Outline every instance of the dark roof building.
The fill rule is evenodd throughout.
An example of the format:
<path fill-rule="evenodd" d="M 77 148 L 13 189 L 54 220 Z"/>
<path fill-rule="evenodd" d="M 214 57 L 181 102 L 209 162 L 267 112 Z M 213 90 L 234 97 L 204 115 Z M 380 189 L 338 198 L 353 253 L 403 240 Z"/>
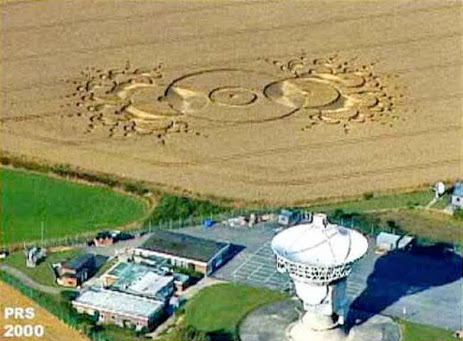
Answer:
<path fill-rule="evenodd" d="M 154 256 L 161 257 L 169 259 L 174 265 L 191 268 L 205 274 L 209 274 L 222 264 L 229 248 L 230 244 L 210 240 L 191 236 L 184 234 L 162 231 L 152 235 L 142 246 L 135 250 L 136 255 L 147 257 Z"/>
<path fill-rule="evenodd" d="M 65 286 L 76 287 L 81 284 L 95 273 L 97 268 L 95 255 L 91 254 L 83 254 L 67 261 L 62 263 L 58 271 L 59 278 L 57 280 L 58 284 Z"/>
<path fill-rule="evenodd" d="M 79 256 L 78 256 L 67 261 L 62 264 L 62 267 L 68 269 L 72 269 L 77 271 L 83 268 L 88 266 L 90 264 L 94 264 L 95 260 L 95 256 L 92 254 L 84 254 Z"/>

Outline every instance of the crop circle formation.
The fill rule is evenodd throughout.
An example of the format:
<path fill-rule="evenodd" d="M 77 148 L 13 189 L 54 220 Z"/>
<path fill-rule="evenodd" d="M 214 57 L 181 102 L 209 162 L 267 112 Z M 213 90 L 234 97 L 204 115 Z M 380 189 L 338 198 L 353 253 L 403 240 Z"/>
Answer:
<path fill-rule="evenodd" d="M 278 68 L 269 73 L 230 68 L 206 70 L 187 74 L 164 85 L 159 81 L 163 76 L 159 67 L 148 69 L 138 68 L 133 70 L 129 65 L 122 69 L 99 70 L 89 69 L 82 73 L 85 77 L 76 88 L 72 96 L 76 99 L 75 105 L 78 111 L 86 111 L 88 115 L 87 133 L 104 126 L 110 136 L 150 135 L 155 134 L 161 141 L 166 134 L 174 132 L 188 132 L 191 120 L 202 120 L 220 124 L 262 123 L 289 118 L 294 114 L 307 120 L 301 131 L 320 123 L 341 125 L 347 133 L 353 123 L 378 122 L 391 125 L 398 117 L 396 111 L 398 100 L 402 95 L 389 86 L 390 77 L 382 77 L 374 73 L 370 64 L 357 65 L 352 61 L 344 61 L 337 57 L 323 58 L 310 60 L 303 56 L 289 61 L 266 61 Z"/>
<path fill-rule="evenodd" d="M 263 92 L 265 87 L 272 82 L 273 75 L 248 70 L 234 69 L 214 69 L 193 73 L 173 81 L 166 90 L 165 99 L 174 110 L 186 116 L 221 123 L 253 123 L 274 120 L 284 117 L 293 110 L 280 104 L 273 102 L 265 96 Z M 198 102 L 201 105 L 193 105 Z"/>

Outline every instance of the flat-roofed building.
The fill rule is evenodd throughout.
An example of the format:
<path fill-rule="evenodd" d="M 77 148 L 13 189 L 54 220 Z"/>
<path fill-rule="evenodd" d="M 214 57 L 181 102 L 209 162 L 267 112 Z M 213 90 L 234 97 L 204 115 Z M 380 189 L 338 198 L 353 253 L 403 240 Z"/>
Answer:
<path fill-rule="evenodd" d="M 174 278 L 174 281 L 175 289 L 177 292 L 181 292 L 187 289 L 190 283 L 190 278 L 188 275 L 179 273 L 175 273 L 173 274 Z"/>
<path fill-rule="evenodd" d="M 96 316 L 99 323 L 108 324 L 114 324 L 126 328 L 134 328 L 138 330 L 145 328 L 151 331 L 157 324 L 164 311 L 165 303 L 161 301 L 155 300 L 120 292 L 103 289 L 91 289 L 83 292 L 72 303 L 73 307 L 77 310 L 78 313 Z"/>
<path fill-rule="evenodd" d="M 230 243 L 224 243 L 191 236 L 185 234 L 161 231 L 154 234 L 143 244 L 134 250 L 134 256 L 141 258 L 157 257 L 161 257 L 169 260 L 172 265 L 186 268 L 209 275 L 223 264 L 227 257 L 230 247 Z"/>
<path fill-rule="evenodd" d="M 403 250 L 409 247 L 413 243 L 414 239 L 413 237 L 404 235 L 398 235 L 390 233 L 385 232 L 381 232 L 376 238 L 376 251 L 379 253 L 386 252 L 398 249 L 399 250 Z"/>
<path fill-rule="evenodd" d="M 162 270 L 139 264 L 126 262 L 119 262 L 102 276 L 104 286 L 109 289 L 128 293 L 145 297 L 156 299 L 163 301 L 168 301 L 172 295 L 174 290 L 174 279 L 173 275 L 164 273 Z"/>

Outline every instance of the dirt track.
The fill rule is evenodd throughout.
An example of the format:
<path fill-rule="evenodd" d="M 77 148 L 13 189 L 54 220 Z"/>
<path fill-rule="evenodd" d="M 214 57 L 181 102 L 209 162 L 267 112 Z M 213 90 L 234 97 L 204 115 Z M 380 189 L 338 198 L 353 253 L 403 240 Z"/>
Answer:
<path fill-rule="evenodd" d="M 463 13 L 461 1 L 381 2 L 196 2 L 158 2 L 23 1 L 2 3 L 2 97 L 1 132 L 3 150 L 155 182 L 200 193 L 240 199 L 286 203 L 323 197 L 349 195 L 416 185 L 437 180 L 462 176 L 462 43 Z"/>

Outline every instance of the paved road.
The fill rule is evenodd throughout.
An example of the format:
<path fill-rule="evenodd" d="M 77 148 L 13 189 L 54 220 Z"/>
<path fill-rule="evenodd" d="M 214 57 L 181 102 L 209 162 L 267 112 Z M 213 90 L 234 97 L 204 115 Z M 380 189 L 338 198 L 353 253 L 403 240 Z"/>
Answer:
<path fill-rule="evenodd" d="M 43 285 L 39 283 L 38 283 L 32 279 L 22 272 L 18 270 L 17 269 L 7 265 L 0 265 L 0 270 L 5 272 L 15 277 L 23 282 L 23 283 L 32 288 L 48 294 L 58 295 L 59 294 L 64 290 L 59 288 Z"/>
<path fill-rule="evenodd" d="M 461 328 L 462 304 L 462 259 L 455 255 L 431 257 L 403 252 L 391 253 L 382 256 L 376 255 L 372 252 L 374 241 L 369 241 L 372 245 L 368 254 L 356 264 L 348 280 L 347 295 L 355 308 L 376 314 L 381 313 L 402 318 L 418 323 L 428 324 L 453 330 Z M 239 244 L 246 247 L 212 276 L 224 280 L 241 282 L 251 285 L 283 290 L 290 284 L 287 277 L 276 272 L 274 258 L 269 243 L 275 233 L 272 223 L 251 228 L 229 228 L 218 225 L 211 228 L 192 227 L 178 231 L 200 237 Z"/>

